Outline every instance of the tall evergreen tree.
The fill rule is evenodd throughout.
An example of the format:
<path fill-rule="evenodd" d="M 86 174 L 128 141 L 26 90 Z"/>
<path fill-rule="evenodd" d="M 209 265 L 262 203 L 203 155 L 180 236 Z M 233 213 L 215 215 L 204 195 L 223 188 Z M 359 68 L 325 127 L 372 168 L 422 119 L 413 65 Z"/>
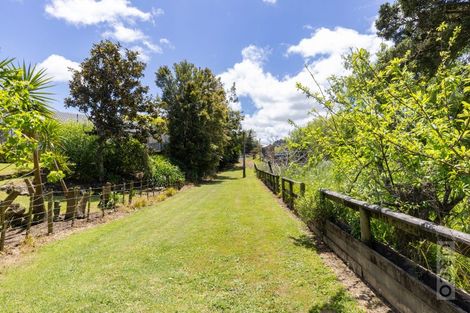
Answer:
<path fill-rule="evenodd" d="M 161 105 L 166 112 L 170 139 L 168 147 L 170 156 L 185 170 L 188 179 L 199 180 L 204 177 L 215 173 L 222 158 L 228 138 L 226 130 L 229 109 L 225 91 L 221 82 L 208 68 L 199 68 L 185 60 L 173 65 L 173 71 L 167 66 L 160 67 L 156 73 L 156 85 L 162 90 Z"/>

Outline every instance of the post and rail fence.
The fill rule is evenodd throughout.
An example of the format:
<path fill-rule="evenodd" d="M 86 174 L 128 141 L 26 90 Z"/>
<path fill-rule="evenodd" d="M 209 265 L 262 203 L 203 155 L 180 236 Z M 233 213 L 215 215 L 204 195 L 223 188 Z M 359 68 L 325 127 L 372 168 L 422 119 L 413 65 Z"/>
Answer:
<path fill-rule="evenodd" d="M 383 207 L 365 202 L 331 190 L 319 189 L 320 205 L 324 206 L 329 201 L 359 212 L 360 241 L 331 220 L 310 222 L 308 226 L 341 258 L 361 277 L 365 280 L 396 308 L 399 312 L 470 312 L 470 296 L 467 291 L 460 290 L 452 283 L 431 270 L 424 268 L 412 260 L 380 242 L 375 240 L 370 220 L 375 219 L 395 228 L 398 232 L 402 232 L 419 239 L 428 241 L 444 249 L 449 249 L 465 257 L 470 258 L 470 234 L 459 231 Z M 300 182 L 261 170 L 255 165 L 256 176 L 293 211 L 297 213 L 295 206 L 298 198 L 305 195 L 305 184 Z M 451 297 L 442 297 L 439 290 L 444 287 L 451 291 Z M 294 192 L 297 186 L 298 193 Z"/>
<path fill-rule="evenodd" d="M 167 187 L 174 187 L 173 185 L 165 186 L 156 186 L 152 180 L 146 181 L 141 180 L 135 185 L 133 180 L 116 186 L 109 183 L 99 187 L 82 188 L 78 187 L 70 188 L 68 192 L 48 190 L 42 196 L 45 202 L 41 203 L 36 202 L 37 197 L 34 193 L 35 186 L 26 178 L 25 183 L 28 190 L 17 188 L 7 191 L 8 195 L 0 204 L 0 252 L 4 251 L 7 243 L 16 242 L 21 235 L 27 236 L 34 235 L 51 235 L 57 227 L 61 229 L 73 227 L 78 219 L 90 222 L 90 214 L 94 219 L 105 217 L 105 211 L 114 212 L 119 204 L 123 206 L 132 205 L 134 196 L 139 195 L 143 198 L 149 199 L 150 195 L 155 196 L 155 191 L 163 191 Z M 92 202 L 97 212 L 91 212 Z M 18 200 L 23 197 L 22 201 Z M 27 202 L 28 205 L 22 204 Z"/>

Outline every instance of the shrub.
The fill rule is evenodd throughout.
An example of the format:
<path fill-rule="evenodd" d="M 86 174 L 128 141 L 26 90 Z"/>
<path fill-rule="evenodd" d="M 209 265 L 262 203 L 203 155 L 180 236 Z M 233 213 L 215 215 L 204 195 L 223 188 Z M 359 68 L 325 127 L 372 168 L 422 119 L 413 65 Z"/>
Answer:
<path fill-rule="evenodd" d="M 70 163 L 70 167 L 73 173 L 72 178 L 83 181 L 94 181 L 97 177 L 98 168 L 96 163 L 97 143 L 97 137 L 91 134 L 93 128 L 91 124 L 81 124 L 69 122 L 60 125 L 58 130 L 60 138 L 59 149 L 68 159 Z"/>
<path fill-rule="evenodd" d="M 164 192 L 164 193 L 167 197 L 171 197 L 177 193 L 177 190 L 174 188 L 171 187 L 167 189 Z"/>
<path fill-rule="evenodd" d="M 150 162 L 151 174 L 153 181 L 157 186 L 166 187 L 174 186 L 179 188 L 183 185 L 184 181 L 184 175 L 178 166 L 174 165 L 166 158 L 160 155 L 155 155 L 150 158 Z"/>
<path fill-rule="evenodd" d="M 93 134 L 93 128 L 92 124 L 62 123 L 59 128 L 60 143 L 58 149 L 66 156 L 70 163 L 70 167 L 73 173 L 71 177 L 76 180 L 84 182 L 90 182 L 97 181 L 99 177 L 98 166 L 96 161 L 98 149 L 98 137 Z M 105 171 L 105 179 L 116 182 L 131 179 L 136 172 L 142 172 L 148 176 L 152 175 L 149 163 L 148 151 L 146 145 L 133 138 L 118 140 L 110 140 L 106 142 L 103 152 Z"/>

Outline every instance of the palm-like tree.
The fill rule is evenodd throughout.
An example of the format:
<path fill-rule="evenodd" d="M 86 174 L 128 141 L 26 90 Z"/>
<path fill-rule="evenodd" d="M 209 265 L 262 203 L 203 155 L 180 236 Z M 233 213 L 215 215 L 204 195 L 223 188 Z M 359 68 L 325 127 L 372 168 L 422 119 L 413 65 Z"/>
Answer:
<path fill-rule="evenodd" d="M 24 63 L 19 66 L 13 64 L 13 59 L 0 60 L 0 131 L 6 134 L 7 140 L 5 145 L 10 145 L 10 150 L 15 150 L 10 155 L 13 162 L 18 163 L 23 162 L 27 159 L 26 155 L 32 152 L 34 168 L 34 183 L 35 187 L 34 202 L 34 207 L 36 212 L 44 212 L 44 204 L 42 182 L 40 171 L 40 159 L 39 142 L 41 131 L 47 120 L 51 119 L 52 113 L 49 105 L 51 93 L 47 91 L 51 86 L 51 78 L 47 76 L 46 71 Z"/>

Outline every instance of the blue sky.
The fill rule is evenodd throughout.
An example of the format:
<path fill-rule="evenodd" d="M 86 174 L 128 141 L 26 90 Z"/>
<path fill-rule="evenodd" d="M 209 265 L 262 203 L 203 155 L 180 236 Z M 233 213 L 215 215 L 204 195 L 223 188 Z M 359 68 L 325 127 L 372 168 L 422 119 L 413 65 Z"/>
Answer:
<path fill-rule="evenodd" d="M 2 18 L 0 22 L 0 58 L 13 57 L 45 67 L 54 78 L 55 109 L 64 110 L 62 103 L 68 92 L 67 82 L 70 76 L 66 67 L 76 67 L 88 54 L 92 44 L 106 38 L 119 41 L 126 47 L 141 51 L 142 57 L 148 64 L 144 83 L 150 86 L 152 94 L 159 94 L 154 82 L 154 72 L 160 65 L 170 65 L 185 59 L 199 66 L 211 68 L 228 87 L 235 81 L 240 96 L 242 109 L 246 115 L 244 126 L 253 129 L 267 142 L 286 135 L 291 128 L 288 123 L 288 118 L 302 125 L 311 118 L 309 111 L 315 106 L 296 90 L 295 82 L 312 83 L 303 67 L 306 63 L 322 85 L 326 84 L 327 76 L 344 73 L 340 58 L 351 49 L 361 47 L 376 53 L 382 41 L 374 33 L 371 26 L 380 6 L 384 1 L 374 0 L 195 0 L 1 0 Z"/>

